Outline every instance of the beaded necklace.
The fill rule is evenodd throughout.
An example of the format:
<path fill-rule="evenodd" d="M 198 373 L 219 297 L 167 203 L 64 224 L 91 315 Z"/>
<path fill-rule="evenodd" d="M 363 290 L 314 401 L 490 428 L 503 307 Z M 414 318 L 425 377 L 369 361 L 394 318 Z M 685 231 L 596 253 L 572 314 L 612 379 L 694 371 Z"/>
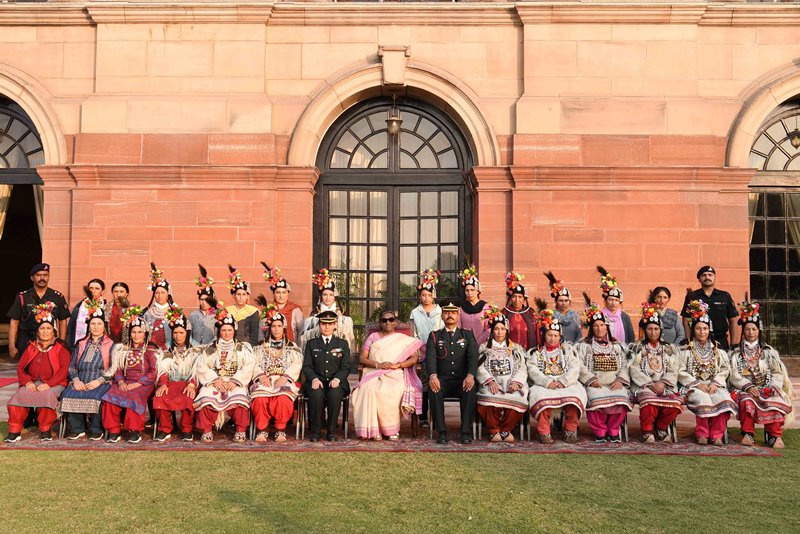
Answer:
<path fill-rule="evenodd" d="M 654 347 L 648 342 L 644 347 L 646 357 L 642 359 L 641 366 L 642 370 L 647 372 L 648 367 L 655 374 L 661 373 L 664 369 L 665 365 L 664 350 L 663 346 L 659 343 Z"/>
<path fill-rule="evenodd" d="M 609 342 L 603 343 L 593 337 L 592 340 L 592 353 L 591 364 L 592 370 L 613 372 L 618 371 L 618 364 L 617 359 L 614 353 L 614 348 L 613 344 Z"/>
<path fill-rule="evenodd" d="M 693 357 L 690 363 L 690 371 L 692 375 L 704 381 L 712 380 L 717 373 L 717 354 L 716 347 L 708 342 L 702 345 L 691 342 L 690 347 Z"/>
<path fill-rule="evenodd" d="M 771 383 L 771 371 L 768 365 L 765 372 L 761 371 L 760 362 L 763 355 L 763 350 L 761 344 L 757 341 L 753 343 L 749 343 L 745 341 L 742 345 L 741 357 L 737 359 L 737 366 L 739 371 L 745 376 L 749 376 L 754 385 L 759 387 L 767 385 Z"/>
<path fill-rule="evenodd" d="M 125 361 L 123 372 L 123 376 L 127 376 L 127 369 L 135 367 L 142 363 L 145 351 L 144 345 L 140 346 L 142 347 L 136 348 L 132 347 L 127 351 Z"/>
<path fill-rule="evenodd" d="M 544 374 L 552 376 L 556 375 L 560 375 L 564 373 L 564 369 L 561 363 L 562 350 L 560 346 L 552 350 L 548 350 L 545 346 L 541 352 L 544 361 L 542 363 L 542 370 Z"/>
<path fill-rule="evenodd" d="M 233 376 L 238 370 L 239 360 L 235 356 L 235 341 L 231 340 L 229 341 L 219 340 L 217 343 L 217 347 L 220 352 L 219 366 L 218 368 L 220 376 L 227 377 Z M 228 357 L 232 352 L 234 357 L 230 359 Z"/>

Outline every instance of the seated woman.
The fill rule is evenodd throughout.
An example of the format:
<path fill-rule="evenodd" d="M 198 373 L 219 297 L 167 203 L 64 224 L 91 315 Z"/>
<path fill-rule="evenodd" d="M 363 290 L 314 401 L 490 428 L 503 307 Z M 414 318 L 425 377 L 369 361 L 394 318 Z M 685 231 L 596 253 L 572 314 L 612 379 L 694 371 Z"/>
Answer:
<path fill-rule="evenodd" d="M 583 320 L 588 330 L 587 336 L 576 348 L 582 360 L 583 366 L 579 380 L 586 388 L 588 402 L 587 407 L 587 418 L 597 443 L 611 442 L 618 444 L 621 440 L 619 432 L 628 412 L 632 409 L 628 388 L 630 384 L 628 364 L 624 349 L 609 332 L 609 320 L 598 306 L 591 301 L 588 295 L 584 293 L 587 306 L 584 312 Z"/>
<path fill-rule="evenodd" d="M 508 339 L 508 319 L 497 306 L 492 306 L 483 314 L 491 332 L 490 339 L 479 347 L 479 355 L 476 379 L 479 386 L 477 393 L 477 410 L 487 427 L 490 441 L 496 442 L 503 441 L 514 442 L 513 431 L 518 425 L 528 407 L 527 369 L 525 352 L 520 345 Z"/>
<path fill-rule="evenodd" d="M 287 319 L 273 304 L 268 304 L 264 296 L 260 295 L 257 300 L 261 307 L 261 317 L 265 320 L 267 331 L 265 341 L 254 348 L 255 366 L 254 377 L 250 388 L 251 408 L 257 431 L 256 442 L 262 443 L 267 441 L 270 421 L 274 421 L 275 441 L 279 443 L 286 441 L 286 427 L 294 412 L 294 403 L 299 393 L 298 381 L 303 363 L 303 355 L 297 345 L 287 339 Z"/>
<path fill-rule="evenodd" d="M 89 334 L 77 342 L 72 352 L 69 370 L 69 385 L 62 394 L 61 409 L 63 413 L 68 413 L 70 432 L 67 436 L 68 439 L 74 440 L 86 435 L 86 422 L 87 416 L 89 421 L 89 440 L 98 441 L 104 436 L 100 410 L 103 397 L 110 387 L 110 380 L 113 375 L 112 356 L 113 342 L 106 332 L 106 323 L 102 309 L 98 303 L 91 303 L 91 313 L 87 315 L 89 322 L 88 326 Z"/>
<path fill-rule="evenodd" d="M 553 409 L 563 409 L 563 417 L 564 441 L 575 444 L 578 440 L 578 423 L 587 403 L 586 389 L 578 382 L 582 367 L 581 361 L 571 344 L 564 343 L 560 323 L 553 310 L 544 310 L 541 314 L 541 326 L 543 333 L 543 346 L 529 352 L 527 366 L 528 376 L 532 384 L 529 395 L 530 414 L 533 420 L 537 421 L 537 431 L 541 442 L 545 444 L 553 443 L 551 432 L 551 414 Z"/>
<path fill-rule="evenodd" d="M 133 307 L 127 310 L 124 318 L 129 334 L 129 344 L 119 344 L 114 347 L 112 358 L 114 372 L 112 385 L 103 397 L 103 410 L 102 414 L 103 426 L 108 432 L 106 443 L 117 443 L 121 438 L 121 429 L 128 432 L 127 443 L 138 443 L 145 426 L 145 415 L 148 405 L 148 399 L 153 392 L 156 376 L 156 361 L 161 351 L 155 344 L 147 342 L 148 324 L 143 315 L 137 315 L 141 308 Z M 126 409 L 123 423 L 122 409 Z"/>
<path fill-rule="evenodd" d="M 645 340 L 636 344 L 632 350 L 633 359 L 629 369 L 633 395 L 640 407 L 640 421 L 642 432 L 642 441 L 647 444 L 665 440 L 668 435 L 667 429 L 682 411 L 682 398 L 677 392 L 677 360 L 673 346 L 661 339 L 662 331 L 661 322 L 662 318 L 655 304 L 644 302 L 639 326 L 645 331 Z"/>
<path fill-rule="evenodd" d="M 695 300 L 688 303 L 687 310 L 691 317 L 690 339 L 688 345 L 680 347 L 678 355 L 678 380 L 681 386 L 681 393 L 685 395 L 687 407 L 696 415 L 695 435 L 698 444 L 708 444 L 710 439 L 715 446 L 722 446 L 728 419 L 737 413 L 737 408 L 726 388 L 726 384 L 730 371 L 729 361 L 726 352 L 721 350 L 711 336 L 712 328 L 711 319 L 707 312 L 709 306 L 704 302 Z"/>
<path fill-rule="evenodd" d="M 364 343 L 358 363 L 364 368 L 361 379 L 350 394 L 354 417 L 356 435 L 360 438 L 380 440 L 385 436 L 392 440 L 398 440 L 402 416 L 408 418 L 412 413 L 420 414 L 422 410 L 422 385 L 415 368 L 419 357 L 419 351 L 423 345 L 418 338 L 395 332 L 398 317 L 393 310 L 383 310 L 380 314 L 380 331 L 371 334 Z"/>
<path fill-rule="evenodd" d="M 320 292 L 320 297 L 316 307 L 305 321 L 302 328 L 303 332 L 298 346 L 303 350 L 308 340 L 319 336 L 320 331 L 317 315 L 325 311 L 332 311 L 337 314 L 337 324 L 334 336 L 346 340 L 352 353 L 356 350 L 355 346 L 353 320 L 345 314 L 337 299 L 338 294 L 335 281 L 327 269 L 322 269 L 311 279 Z"/>
<path fill-rule="evenodd" d="M 168 351 L 160 351 L 157 356 L 157 387 L 152 404 L 158 418 L 158 429 L 155 436 L 156 441 L 162 442 L 170 438 L 173 428 L 172 412 L 180 411 L 181 441 L 193 441 L 194 414 L 193 402 L 196 394 L 196 383 L 193 377 L 193 370 L 198 351 L 192 350 L 187 329 L 187 319 L 180 308 L 173 306 L 165 315 L 172 333 L 172 339 Z"/>
<path fill-rule="evenodd" d="M 741 307 L 739 323 L 742 327 L 742 338 L 738 346 L 732 348 L 730 361 L 731 373 L 729 382 L 733 390 L 731 396 L 738 405 L 742 435 L 741 445 L 750 446 L 754 444 L 755 424 L 764 424 L 766 444 L 774 448 L 785 448 L 782 439 L 783 427 L 787 417 L 791 417 L 793 393 L 791 382 L 787 370 L 775 349 L 760 340 L 761 328 L 759 309 L 759 304 L 748 301 L 747 294 Z"/>
<path fill-rule="evenodd" d="M 37 410 L 38 425 L 41 440 L 49 441 L 53 438 L 50 429 L 56 419 L 59 405 L 59 397 L 67 384 L 70 359 L 70 353 L 63 341 L 57 338 L 55 329 L 57 321 L 52 312 L 55 306 L 51 301 L 34 307 L 35 319 L 37 323 L 36 340 L 29 343 L 19 360 L 17 367 L 18 382 L 20 387 L 7 402 L 9 432 L 4 441 L 11 444 L 20 441 L 23 424 L 31 409 Z"/>
<path fill-rule="evenodd" d="M 214 343 L 200 348 L 195 367 L 195 378 L 201 387 L 194 401 L 194 407 L 197 414 L 196 424 L 203 432 L 201 439 L 202 443 L 211 443 L 213 439 L 212 427 L 216 425 L 219 430 L 224 424 L 227 413 L 231 416 L 235 425 L 234 442 L 246 442 L 246 431 L 250 422 L 250 402 L 247 388 L 252 378 L 255 367 L 255 360 L 250 343 L 235 341 L 237 320 L 229 311 L 223 308 L 217 311 L 216 318 L 217 339 Z"/>

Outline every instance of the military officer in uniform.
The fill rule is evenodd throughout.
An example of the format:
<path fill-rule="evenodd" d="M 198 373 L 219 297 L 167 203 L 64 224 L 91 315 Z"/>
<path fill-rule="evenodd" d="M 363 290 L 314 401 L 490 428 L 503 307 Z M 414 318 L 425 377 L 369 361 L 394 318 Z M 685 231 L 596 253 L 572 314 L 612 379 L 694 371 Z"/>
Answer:
<path fill-rule="evenodd" d="M 687 293 L 683 306 L 680 312 L 682 317 L 687 340 L 691 339 L 690 331 L 691 321 L 691 315 L 687 310 L 688 303 L 696 299 L 702 301 L 709 305 L 708 314 L 712 322 L 712 339 L 718 343 L 721 349 L 728 351 L 738 340 L 738 312 L 730 293 L 716 288 L 716 271 L 712 266 L 706 265 L 699 269 L 696 276 L 701 284 L 701 288 Z"/>
<path fill-rule="evenodd" d="M 430 406 L 439 435 L 437 443 L 444 444 L 448 441 L 444 415 L 444 399 L 448 397 L 458 397 L 460 401 L 461 421 L 461 443 L 467 444 L 472 442 L 472 426 L 476 403 L 476 389 L 475 376 L 478 364 L 478 350 L 476 341 L 471 331 L 457 327 L 459 308 L 454 302 L 449 302 L 442 307 L 442 314 L 445 326 L 440 330 L 432 332 L 427 341 L 425 366 L 429 376 L 430 396 Z"/>
<path fill-rule="evenodd" d="M 33 287 L 18 294 L 7 314 L 10 320 L 9 331 L 9 353 L 12 359 L 16 359 L 26 348 L 29 342 L 36 338 L 37 325 L 33 308 L 48 301 L 53 302 L 55 306 L 52 313 L 58 322 L 57 335 L 63 339 L 66 334 L 67 320 L 71 315 L 65 298 L 60 292 L 48 287 L 50 272 L 50 264 L 40 263 L 33 266 L 30 272 L 30 278 L 33 283 Z"/>
<path fill-rule="evenodd" d="M 348 380 L 352 364 L 348 341 L 333 336 L 338 319 L 335 311 L 324 311 L 315 316 L 319 319 L 320 336 L 310 339 L 305 346 L 304 353 L 303 374 L 305 378 L 304 390 L 308 400 L 310 432 L 310 442 L 319 441 L 322 412 L 327 401 L 327 439 L 332 442 L 336 440 L 336 426 L 343 399 L 350 391 Z"/>

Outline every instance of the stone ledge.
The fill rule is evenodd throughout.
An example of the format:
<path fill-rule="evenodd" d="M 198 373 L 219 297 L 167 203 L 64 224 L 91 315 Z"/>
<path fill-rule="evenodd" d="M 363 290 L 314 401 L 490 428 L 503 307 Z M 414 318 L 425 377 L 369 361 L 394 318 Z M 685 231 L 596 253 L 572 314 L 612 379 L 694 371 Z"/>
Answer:
<path fill-rule="evenodd" d="M 749 183 L 756 169 L 684 167 L 578 167 L 510 166 L 508 167 L 476 167 L 472 172 L 478 182 L 478 191 L 542 190 L 555 191 L 561 190 L 614 191 L 688 191 L 747 192 Z"/>
<path fill-rule="evenodd" d="M 233 189 L 237 188 L 252 189 L 296 190 L 313 192 L 319 175 L 319 170 L 315 167 L 291 167 L 270 165 L 264 166 L 223 166 L 159 165 L 69 165 L 65 167 L 57 166 L 44 166 L 36 168 L 45 183 L 45 189 L 77 189 L 112 188 L 116 186 L 122 186 L 127 189 Z"/>

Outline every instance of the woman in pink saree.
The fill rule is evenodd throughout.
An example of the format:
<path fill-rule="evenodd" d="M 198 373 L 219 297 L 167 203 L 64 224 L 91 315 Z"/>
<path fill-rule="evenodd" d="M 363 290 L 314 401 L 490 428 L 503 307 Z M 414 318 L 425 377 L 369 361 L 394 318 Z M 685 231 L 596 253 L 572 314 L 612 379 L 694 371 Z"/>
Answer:
<path fill-rule="evenodd" d="M 380 332 L 373 333 L 367 339 L 362 349 L 359 362 L 364 368 L 362 378 L 350 395 L 354 418 L 356 435 L 363 439 L 381 440 L 385 435 L 391 440 L 397 440 L 399 436 L 401 416 L 408 418 L 413 413 L 421 414 L 422 402 L 422 385 L 415 370 L 419 350 L 424 344 L 418 339 L 395 331 L 397 316 L 393 310 L 384 310 L 380 315 Z"/>

